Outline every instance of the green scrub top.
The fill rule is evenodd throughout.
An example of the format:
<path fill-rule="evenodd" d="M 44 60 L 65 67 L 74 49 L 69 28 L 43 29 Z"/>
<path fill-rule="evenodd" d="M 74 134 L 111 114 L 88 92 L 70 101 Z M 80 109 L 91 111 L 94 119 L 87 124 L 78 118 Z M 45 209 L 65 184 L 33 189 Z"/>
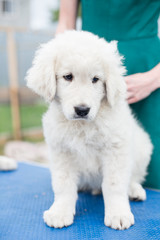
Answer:
<path fill-rule="evenodd" d="M 160 12 L 160 0 L 81 0 L 82 6 L 82 29 L 93 33 L 104 38 L 108 41 L 114 40 L 118 40 L 118 47 L 120 54 L 125 56 L 124 65 L 126 66 L 128 75 L 148 71 L 157 65 L 160 61 L 160 40 L 158 37 L 158 19 Z M 148 187 L 160 189 L 160 89 L 157 89 L 147 98 L 136 103 L 130 105 L 137 118 L 142 124 L 144 128 L 149 134 L 154 146 L 154 150 L 148 170 L 148 174 L 144 185 Z"/>

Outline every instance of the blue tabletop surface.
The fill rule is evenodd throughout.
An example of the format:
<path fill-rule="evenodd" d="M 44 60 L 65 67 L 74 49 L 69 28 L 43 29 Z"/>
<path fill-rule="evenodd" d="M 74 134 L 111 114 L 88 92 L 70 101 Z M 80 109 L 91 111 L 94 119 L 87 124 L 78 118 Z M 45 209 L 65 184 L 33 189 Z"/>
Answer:
<path fill-rule="evenodd" d="M 104 225 L 104 207 L 102 195 L 94 196 L 88 193 L 79 193 L 79 197 L 77 203 L 77 210 L 73 226 L 61 229 L 56 229 L 48 227 L 43 221 L 42 215 L 44 210 L 48 209 L 52 203 L 54 198 L 51 186 L 50 174 L 48 169 L 23 163 L 19 163 L 18 170 L 9 172 L 0 172 L 0 240 L 73 240 L 94 239 L 101 240 L 105 239 L 112 240 L 150 240 L 154 239 L 156 240 L 160 239 L 160 193 L 152 190 L 147 190 L 147 201 L 143 202 L 131 202 L 131 208 L 135 218 L 135 225 L 127 230 L 120 231 L 111 229 Z"/>

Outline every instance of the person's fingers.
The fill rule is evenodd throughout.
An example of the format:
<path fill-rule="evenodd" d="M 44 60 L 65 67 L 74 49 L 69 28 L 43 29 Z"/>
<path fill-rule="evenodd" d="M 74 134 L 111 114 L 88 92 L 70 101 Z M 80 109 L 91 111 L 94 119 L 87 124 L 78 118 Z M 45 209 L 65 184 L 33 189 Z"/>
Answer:
<path fill-rule="evenodd" d="M 129 76 L 125 76 L 125 78 L 124 78 L 126 83 L 132 82 L 134 78 L 134 76 L 132 75 L 127 75 Z"/>
<path fill-rule="evenodd" d="M 132 80 L 130 79 L 126 79 L 125 84 L 126 82 L 127 91 L 132 91 L 133 90 L 135 85 L 134 85 Z"/>
<path fill-rule="evenodd" d="M 131 82 L 130 78 L 125 77 L 125 81 L 127 85 Z"/>
<path fill-rule="evenodd" d="M 133 97 L 134 96 L 133 92 L 129 91 L 127 91 L 127 95 L 126 98 L 128 99 Z"/>
<path fill-rule="evenodd" d="M 131 84 L 127 84 L 127 91 L 129 92 L 133 92 L 135 90 L 133 85 Z"/>
<path fill-rule="evenodd" d="M 128 104 L 130 104 L 138 102 L 138 100 L 134 97 L 132 98 L 131 98 L 127 100 Z"/>

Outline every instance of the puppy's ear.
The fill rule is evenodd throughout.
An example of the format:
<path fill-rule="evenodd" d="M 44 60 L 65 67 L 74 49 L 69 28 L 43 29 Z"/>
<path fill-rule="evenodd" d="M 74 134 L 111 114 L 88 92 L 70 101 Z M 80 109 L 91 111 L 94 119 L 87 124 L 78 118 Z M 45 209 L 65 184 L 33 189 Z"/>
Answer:
<path fill-rule="evenodd" d="M 45 44 L 41 45 L 40 49 L 36 52 L 35 57 L 33 61 L 32 66 L 28 71 L 26 76 L 27 86 L 33 90 L 38 94 L 43 97 L 46 101 L 50 102 L 53 100 L 56 90 L 56 79 L 55 72 L 54 67 L 55 69 L 56 53 L 55 40 L 51 40 L 51 41 Z"/>
<path fill-rule="evenodd" d="M 121 56 L 120 55 L 117 48 L 117 43 L 116 41 L 112 41 L 112 42 L 106 44 L 106 58 L 105 62 L 106 78 L 106 91 L 108 102 L 111 107 L 113 107 L 117 101 L 123 98 L 123 100 L 126 96 L 126 85 L 124 80 L 124 76 L 126 72 L 126 70 L 122 63 L 123 57 Z"/>

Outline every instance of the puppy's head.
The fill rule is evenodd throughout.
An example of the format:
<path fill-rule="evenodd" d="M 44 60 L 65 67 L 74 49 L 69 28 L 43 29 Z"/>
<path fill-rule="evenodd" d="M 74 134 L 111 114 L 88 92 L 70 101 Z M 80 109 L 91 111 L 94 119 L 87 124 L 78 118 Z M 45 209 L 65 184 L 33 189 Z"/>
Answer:
<path fill-rule="evenodd" d="M 85 120 L 93 120 L 96 116 L 100 107 L 101 102 L 104 97 L 107 97 L 108 106 L 113 107 L 119 101 L 125 97 L 125 84 L 123 78 L 125 70 L 121 63 L 121 58 L 118 53 L 116 43 L 114 42 L 109 43 L 88 32 L 69 31 L 61 34 L 48 43 L 43 45 L 37 52 L 33 61 L 33 65 L 27 74 L 26 81 L 27 79 L 27 86 L 34 90 L 35 92 L 44 97 L 47 102 L 58 101 L 66 118 L 70 120 L 82 119 Z"/>

